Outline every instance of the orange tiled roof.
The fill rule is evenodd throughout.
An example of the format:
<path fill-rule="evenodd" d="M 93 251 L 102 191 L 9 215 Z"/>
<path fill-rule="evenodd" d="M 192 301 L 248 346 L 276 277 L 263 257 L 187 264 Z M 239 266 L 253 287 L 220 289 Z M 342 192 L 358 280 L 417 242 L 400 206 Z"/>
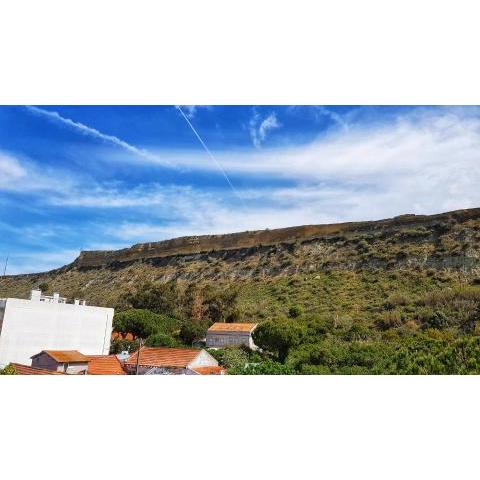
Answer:
<path fill-rule="evenodd" d="M 88 367 L 87 374 L 92 375 L 124 375 L 126 374 L 122 367 L 120 362 L 116 356 L 117 355 L 88 355 Z"/>
<path fill-rule="evenodd" d="M 88 362 L 88 358 L 86 356 L 75 350 L 42 350 L 46 353 L 56 361 L 60 363 Z M 36 356 L 40 354 L 34 355 Z"/>
<path fill-rule="evenodd" d="M 204 375 L 222 375 L 226 374 L 226 369 L 220 366 L 207 366 L 203 367 L 196 367 L 192 369 L 194 371 L 199 374 Z"/>
<path fill-rule="evenodd" d="M 139 365 L 157 367 L 186 367 L 197 357 L 201 350 L 195 349 L 172 348 L 164 347 L 142 347 L 140 351 L 140 358 Z M 130 366 L 136 365 L 138 351 L 136 351 L 126 360 L 125 365 Z"/>
<path fill-rule="evenodd" d="M 254 330 L 257 325 L 256 323 L 222 323 L 218 322 L 211 325 L 207 332 L 244 332 L 248 333 Z"/>
<path fill-rule="evenodd" d="M 28 366 L 15 363 L 10 363 L 14 368 L 17 375 L 64 375 L 64 373 L 56 371 Z"/>
<path fill-rule="evenodd" d="M 112 341 L 117 340 L 123 340 L 132 341 L 136 339 L 132 333 L 125 333 L 113 331 L 111 335 L 111 339 Z"/>

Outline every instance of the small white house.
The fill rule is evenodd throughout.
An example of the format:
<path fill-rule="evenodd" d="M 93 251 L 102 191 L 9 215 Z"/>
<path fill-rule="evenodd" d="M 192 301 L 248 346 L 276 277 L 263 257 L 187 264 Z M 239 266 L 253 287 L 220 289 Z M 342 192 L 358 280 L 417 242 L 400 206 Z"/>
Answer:
<path fill-rule="evenodd" d="M 206 346 L 209 348 L 220 348 L 228 346 L 239 346 L 243 345 L 253 349 L 257 348 L 253 342 L 252 333 L 258 325 L 254 323 L 214 323 L 208 330 L 206 336 Z"/>
<path fill-rule="evenodd" d="M 0 299 L 0 367 L 6 366 L 10 362 L 29 365 L 31 357 L 44 350 L 77 350 L 86 355 L 105 355 L 109 353 L 114 309 L 92 306 L 87 306 L 85 301 L 76 300 L 72 303 L 67 303 L 66 299 L 61 297 L 56 293 L 52 296 L 43 296 L 40 290 L 32 290 L 30 299 L 22 299 L 12 298 Z"/>
<path fill-rule="evenodd" d="M 75 374 L 86 373 L 89 365 L 89 358 L 75 350 L 45 350 L 31 357 L 31 367 L 44 369 L 71 374 Z"/>

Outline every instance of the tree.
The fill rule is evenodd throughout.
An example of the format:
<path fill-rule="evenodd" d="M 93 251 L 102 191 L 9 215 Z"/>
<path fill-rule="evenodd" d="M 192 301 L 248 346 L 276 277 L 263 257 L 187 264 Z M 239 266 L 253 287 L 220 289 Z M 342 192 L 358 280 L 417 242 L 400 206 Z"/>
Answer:
<path fill-rule="evenodd" d="M 16 375 L 16 372 L 14 366 L 11 364 L 9 364 L 2 369 L 0 369 L 0 375 Z"/>
<path fill-rule="evenodd" d="M 227 347 L 222 349 L 212 350 L 210 352 L 222 366 L 226 367 L 227 369 L 244 367 L 248 362 L 249 358 L 247 353 L 241 348 L 237 347 Z"/>
<path fill-rule="evenodd" d="M 195 340 L 199 340 L 205 338 L 206 332 L 208 328 L 208 324 L 205 322 L 185 322 L 181 327 L 179 335 L 182 341 L 187 345 L 191 345 Z"/>
<path fill-rule="evenodd" d="M 139 341 L 137 340 L 129 341 L 131 340 L 118 340 L 118 339 L 111 342 L 110 350 L 110 354 L 118 354 L 125 351 L 131 353 L 139 349 Z"/>
<path fill-rule="evenodd" d="M 241 316 L 238 306 L 238 302 L 239 292 L 237 288 L 233 287 L 228 287 L 222 290 L 216 289 L 212 285 L 207 285 L 204 289 L 203 293 L 204 297 L 205 315 L 211 322 L 225 322 L 229 323 L 239 321 Z"/>
<path fill-rule="evenodd" d="M 149 282 L 142 285 L 133 293 L 127 294 L 126 299 L 127 303 L 131 305 L 131 308 L 149 310 L 153 312 L 172 316 L 176 316 L 177 311 L 178 295 L 176 284 L 175 282 L 161 283 L 155 283 Z"/>
<path fill-rule="evenodd" d="M 204 319 L 207 306 L 204 303 L 204 297 L 203 290 L 195 283 L 189 284 L 184 293 L 182 300 L 182 312 L 185 318 L 190 319 L 193 321 L 198 322 L 202 321 Z"/>
<path fill-rule="evenodd" d="M 146 338 L 156 333 L 162 333 L 171 334 L 178 328 L 179 323 L 176 319 L 166 315 L 162 315 L 143 309 L 131 309 L 115 314 L 113 322 L 113 329 L 118 332 L 125 333 L 130 333 L 137 337 Z"/>
<path fill-rule="evenodd" d="M 253 338 L 256 345 L 263 349 L 276 355 L 280 362 L 284 362 L 288 354 L 290 348 L 294 347 L 300 344 L 306 332 L 305 327 L 291 320 L 286 320 L 274 321 L 270 320 L 262 323 L 257 327 L 253 333 Z"/>
<path fill-rule="evenodd" d="M 293 375 L 297 373 L 292 367 L 276 362 L 270 360 L 266 360 L 266 361 L 258 363 L 252 364 L 254 363 L 241 367 L 236 367 L 228 370 L 228 375 Z"/>
<path fill-rule="evenodd" d="M 145 343 L 145 346 L 150 347 L 174 347 L 178 346 L 178 342 L 171 336 L 167 334 L 163 333 L 157 333 L 148 337 Z"/>

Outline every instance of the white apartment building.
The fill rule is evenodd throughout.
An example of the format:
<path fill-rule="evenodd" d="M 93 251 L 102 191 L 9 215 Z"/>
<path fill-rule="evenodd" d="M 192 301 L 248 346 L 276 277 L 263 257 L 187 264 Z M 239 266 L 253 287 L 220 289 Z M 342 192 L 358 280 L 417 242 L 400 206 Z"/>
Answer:
<path fill-rule="evenodd" d="M 32 356 L 44 350 L 77 350 L 86 355 L 105 355 L 109 354 L 114 308 L 87 306 L 85 301 L 76 300 L 70 304 L 56 292 L 53 296 L 44 296 L 40 290 L 32 290 L 30 299 L 22 299 L 12 298 L 0 299 L 0 368 L 12 362 L 30 366 Z"/>

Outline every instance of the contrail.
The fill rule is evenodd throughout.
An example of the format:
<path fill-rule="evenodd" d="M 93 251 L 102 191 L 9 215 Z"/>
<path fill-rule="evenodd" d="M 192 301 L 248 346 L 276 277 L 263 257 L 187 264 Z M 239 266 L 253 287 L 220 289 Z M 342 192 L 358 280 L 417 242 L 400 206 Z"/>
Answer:
<path fill-rule="evenodd" d="M 228 184 L 233 192 L 239 199 L 245 207 L 244 201 L 237 191 L 230 180 L 226 172 L 218 160 L 216 159 L 198 133 L 188 118 L 184 113 L 180 106 L 177 105 L 176 107 L 179 111 L 195 135 L 208 155 L 214 162 L 223 175 Z"/>
<path fill-rule="evenodd" d="M 161 163 L 173 165 L 165 159 L 161 159 L 157 156 L 144 149 L 141 149 L 124 141 L 116 136 L 105 134 L 96 129 L 62 116 L 58 113 L 33 106 L 26 106 L 27 110 L 35 114 L 45 116 L 53 120 L 69 126 L 85 134 L 101 140 L 109 142 L 126 150 L 134 154 L 156 163 Z"/>

